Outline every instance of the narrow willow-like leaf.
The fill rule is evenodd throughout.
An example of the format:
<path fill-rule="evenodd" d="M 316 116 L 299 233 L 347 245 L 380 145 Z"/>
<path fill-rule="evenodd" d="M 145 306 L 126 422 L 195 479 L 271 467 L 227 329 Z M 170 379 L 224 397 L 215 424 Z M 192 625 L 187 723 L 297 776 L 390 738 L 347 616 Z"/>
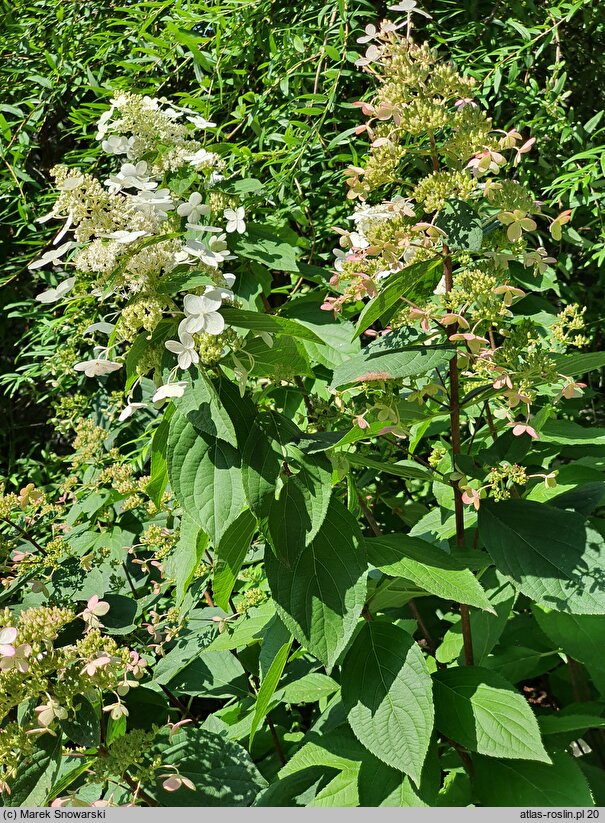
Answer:
<path fill-rule="evenodd" d="M 287 661 L 291 646 L 291 639 L 281 647 L 275 656 L 261 684 L 257 697 L 249 738 L 249 748 L 251 747 L 254 738 L 260 724 L 267 713 L 268 708 L 284 670 Z"/>
<path fill-rule="evenodd" d="M 408 633 L 392 623 L 368 622 L 362 628 L 345 658 L 342 670 L 342 699 L 350 726 L 358 739 L 375 756 L 392 767 L 407 773 L 418 786 L 432 731 L 434 716 L 431 679 L 419 647 Z"/>

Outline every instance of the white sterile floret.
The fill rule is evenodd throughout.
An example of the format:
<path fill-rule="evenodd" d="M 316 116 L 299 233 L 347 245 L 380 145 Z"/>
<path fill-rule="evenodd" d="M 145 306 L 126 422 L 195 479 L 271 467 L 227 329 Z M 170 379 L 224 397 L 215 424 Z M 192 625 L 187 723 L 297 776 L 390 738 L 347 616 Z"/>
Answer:
<path fill-rule="evenodd" d="M 122 364 L 113 361 L 101 359 L 92 359 L 87 361 L 82 361 L 74 365 L 74 369 L 77 371 L 83 371 L 87 377 L 101 376 L 106 375 L 122 368 Z"/>
<path fill-rule="evenodd" d="M 208 150 L 202 148 L 192 154 L 186 155 L 184 159 L 195 169 L 210 168 L 216 165 L 220 162 L 220 158 L 218 154 L 211 152 L 206 151 Z"/>
<path fill-rule="evenodd" d="M 245 219 L 245 208 L 240 206 L 235 209 L 226 209 L 222 212 L 227 221 L 226 230 L 229 233 L 235 232 L 240 233 L 244 233 L 246 229 Z"/>
<path fill-rule="evenodd" d="M 219 264 L 225 259 L 220 253 L 216 253 L 203 243 L 201 241 L 190 239 L 186 243 L 179 251 L 175 253 L 174 258 L 177 264 L 199 260 L 211 268 L 218 268 Z"/>
<path fill-rule="evenodd" d="M 148 234 L 150 234 L 144 230 L 133 231 L 121 230 L 117 230 L 110 233 L 99 233 L 99 236 L 110 239 L 115 240 L 120 244 L 127 245 Z"/>
<path fill-rule="evenodd" d="M 56 183 L 57 190 L 66 192 L 75 190 L 75 189 L 80 187 L 85 181 L 85 177 L 81 174 L 77 174 L 73 176 L 68 176 L 65 180 Z"/>
<path fill-rule="evenodd" d="M 152 214 L 161 219 L 166 219 L 168 216 L 168 212 L 174 208 L 174 204 L 169 189 L 157 189 L 154 191 L 140 191 L 135 195 L 131 195 L 128 202 L 136 209 L 148 214 Z"/>
<path fill-rule="evenodd" d="M 54 264 L 60 261 L 67 251 L 75 245 L 70 241 L 54 249 L 52 249 L 45 253 L 39 258 L 28 265 L 29 270 L 41 268 L 49 264 Z"/>
<path fill-rule="evenodd" d="M 147 172 L 148 167 L 146 161 L 139 161 L 136 165 L 132 163 L 126 163 L 122 165 L 119 173 L 110 176 L 105 182 L 109 189 L 110 193 L 116 193 L 120 191 L 124 188 L 135 188 L 141 191 L 149 191 L 157 188 L 158 183 L 149 179 Z"/>
<path fill-rule="evenodd" d="M 194 116 L 188 116 L 186 119 L 194 125 L 197 129 L 201 129 L 214 128 L 217 124 L 206 119 L 199 115 Z"/>
<path fill-rule="evenodd" d="M 143 408 L 147 405 L 144 403 L 131 402 L 126 405 L 120 414 L 118 418 L 119 422 L 123 422 L 131 416 L 139 409 Z"/>
<path fill-rule="evenodd" d="M 133 142 L 133 137 L 129 138 L 125 136 L 117 135 L 112 135 L 107 139 L 102 141 L 101 145 L 104 152 L 113 155 L 127 154 Z"/>
<path fill-rule="evenodd" d="M 360 232 L 351 232 L 348 237 L 352 247 L 358 249 L 365 249 L 369 247 L 369 242 L 364 235 Z"/>
<path fill-rule="evenodd" d="M 59 300 L 69 292 L 74 286 L 76 282 L 76 277 L 71 277 L 59 283 L 55 288 L 50 288 L 43 292 L 37 295 L 35 299 L 39 302 L 45 304 L 53 303 Z"/>
<path fill-rule="evenodd" d="M 211 287 L 201 296 L 190 294 L 184 296 L 184 311 L 186 316 L 179 326 L 179 336 L 183 333 L 194 334 L 200 332 L 205 332 L 212 335 L 219 335 L 224 329 L 224 319 L 218 311 L 222 303 L 222 297 L 220 291 Z"/>
<path fill-rule="evenodd" d="M 169 398 L 182 397 L 189 383 L 180 380 L 179 382 L 171 383 L 160 386 L 153 395 L 152 400 L 153 403 L 157 403 L 165 400 Z"/>
<path fill-rule="evenodd" d="M 70 209 L 67 218 L 63 226 L 52 242 L 52 246 L 57 246 L 63 238 L 67 233 L 71 227 L 73 222 L 73 213 Z"/>
<path fill-rule="evenodd" d="M 190 333 L 179 328 L 179 341 L 169 340 L 165 342 L 165 347 L 171 352 L 177 355 L 178 364 L 180 369 L 187 370 L 191 365 L 199 362 L 199 356 L 194 347 L 194 340 Z"/>
<path fill-rule="evenodd" d="M 198 192 L 193 192 L 189 197 L 188 201 L 180 204 L 177 208 L 177 213 L 181 216 L 188 217 L 188 223 L 196 224 L 200 220 L 201 216 L 209 214 L 211 210 L 210 207 L 202 202 L 202 195 Z"/>

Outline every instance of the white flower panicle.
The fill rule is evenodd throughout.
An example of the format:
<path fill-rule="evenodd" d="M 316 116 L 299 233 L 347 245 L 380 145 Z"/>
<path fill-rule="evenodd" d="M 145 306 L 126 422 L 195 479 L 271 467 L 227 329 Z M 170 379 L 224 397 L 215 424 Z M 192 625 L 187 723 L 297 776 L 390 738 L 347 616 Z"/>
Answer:
<path fill-rule="evenodd" d="M 215 358 L 225 352 L 223 338 L 212 344 L 207 336 L 218 337 L 225 331 L 225 321 L 220 309 L 225 301 L 233 305 L 235 275 L 221 272 L 225 262 L 234 258 L 229 250 L 228 235 L 246 232 L 246 212 L 238 197 L 219 191 L 226 165 L 222 157 L 199 142 L 217 125 L 201 113 L 163 99 L 118 91 L 98 121 L 96 136 L 115 168 L 103 181 L 79 169 L 58 166 L 52 171 L 59 194 L 50 213 L 39 220 L 57 219 L 63 221 L 50 249 L 28 265 L 32 271 L 46 267 L 71 267 L 74 274 L 36 296 L 41 304 L 59 303 L 76 285 L 78 273 L 85 275 L 77 292 L 78 299 L 88 294 L 100 302 L 111 300 L 111 310 L 116 319 L 107 350 L 98 357 L 85 357 L 73 367 L 88 377 L 104 377 L 123 367 L 119 347 L 142 334 L 150 341 L 159 322 L 174 321 L 174 332 L 161 348 L 176 356 L 176 367 L 183 371 L 205 360 L 200 355 L 209 346 Z M 185 275 L 188 269 L 206 279 L 206 284 L 187 291 L 182 300 L 183 314 L 178 317 L 178 289 L 166 288 L 164 283 Z M 186 388 L 178 382 L 161 386 L 153 396 L 153 403 L 176 396 Z M 158 344 L 153 355 L 140 358 L 141 368 L 158 370 Z M 119 414 L 120 421 L 126 420 L 143 405 L 129 401 Z"/>

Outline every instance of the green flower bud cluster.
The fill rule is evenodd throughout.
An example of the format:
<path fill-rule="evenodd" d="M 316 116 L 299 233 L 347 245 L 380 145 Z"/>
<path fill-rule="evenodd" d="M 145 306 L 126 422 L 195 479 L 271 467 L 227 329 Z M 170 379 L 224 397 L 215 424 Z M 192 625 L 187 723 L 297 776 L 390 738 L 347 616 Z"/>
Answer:
<path fill-rule="evenodd" d="M 568 346 L 581 347 L 588 345 L 589 340 L 585 335 L 573 333 L 583 331 L 585 327 L 584 315 L 586 311 L 586 307 L 581 308 L 576 304 L 569 304 L 557 315 L 557 319 L 551 327 L 551 331 L 555 340 L 562 345 Z"/>
<path fill-rule="evenodd" d="M 113 778 L 121 778 L 127 771 L 134 780 L 139 778 L 139 773 L 145 766 L 148 759 L 148 754 L 156 735 L 156 731 L 146 732 L 140 729 L 133 729 L 122 736 L 114 739 L 108 749 L 97 757 L 91 766 L 90 771 L 94 782 L 104 782 Z"/>
<path fill-rule="evenodd" d="M 417 184 L 412 193 L 412 198 L 422 205 L 425 213 L 432 213 L 441 210 L 447 200 L 451 198 L 468 199 L 476 188 L 476 182 L 468 173 L 460 171 L 437 171 L 424 178 Z"/>
<path fill-rule="evenodd" d="M 516 464 L 502 463 L 499 466 L 492 468 L 487 477 L 487 481 L 491 486 L 491 496 L 496 502 L 510 498 L 511 494 L 510 488 L 515 485 L 525 486 L 528 479 L 525 467 Z"/>

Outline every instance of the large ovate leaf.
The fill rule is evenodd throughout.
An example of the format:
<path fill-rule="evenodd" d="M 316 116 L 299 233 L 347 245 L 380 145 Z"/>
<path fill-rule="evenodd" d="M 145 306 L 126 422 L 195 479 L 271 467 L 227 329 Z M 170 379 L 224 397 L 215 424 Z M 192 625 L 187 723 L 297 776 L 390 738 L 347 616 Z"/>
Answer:
<path fill-rule="evenodd" d="M 504 678 L 490 670 L 479 667 L 458 667 L 439 671 L 434 676 L 435 724 L 442 733 L 468 749 L 495 758 L 534 760 L 550 763 L 550 759 L 542 743 L 537 721 L 528 703 Z"/>
<path fill-rule="evenodd" d="M 482 222 L 474 208 L 467 201 L 453 198 L 446 201 L 435 222 L 435 226 L 445 233 L 448 248 L 452 251 L 464 250 L 476 252 L 481 249 L 483 238 Z"/>
<path fill-rule="evenodd" d="M 175 769 L 166 768 L 166 774 L 175 771 L 192 782 L 195 787 L 194 791 L 184 787 L 174 792 L 168 792 L 162 788 L 162 779 L 158 776 L 154 785 L 145 788 L 162 806 L 219 807 L 236 807 L 251 806 L 258 792 L 266 786 L 266 782 L 257 769 L 246 750 L 237 744 L 223 737 L 198 727 L 187 726 L 170 737 L 166 734 L 155 744 L 153 752 L 160 756 L 162 764 Z"/>
<path fill-rule="evenodd" d="M 605 444 L 605 429 L 592 426 L 582 426 L 568 420 L 548 420 L 540 430 L 540 438 L 545 442 L 556 443 L 562 445 L 583 445 L 588 446 Z"/>
<path fill-rule="evenodd" d="M 289 564 L 298 556 L 301 546 L 308 545 L 317 534 L 326 516 L 332 493 L 331 476 L 331 465 L 324 455 L 310 455 L 300 464 L 300 471 L 295 475 L 287 477 L 278 498 L 271 501 L 268 514 L 267 525 L 270 541 L 277 555 Z"/>
<path fill-rule="evenodd" d="M 402 534 L 395 534 L 368 539 L 365 544 L 369 563 L 390 576 L 401 577 L 411 580 L 421 588 L 442 598 L 468 604 L 495 613 L 485 592 L 471 571 L 453 557 L 423 540 Z"/>
<path fill-rule="evenodd" d="M 559 648 L 574 659 L 585 665 L 599 691 L 605 695 L 605 661 L 603 657 L 603 650 L 605 646 L 605 618 L 600 615 L 578 615 L 561 612 L 534 605 L 532 609 L 533 614 L 540 628 L 549 639 Z"/>
<path fill-rule="evenodd" d="M 473 779 L 473 787 L 478 801 L 485 806 L 504 807 L 593 807 L 593 799 L 586 779 L 576 762 L 569 754 L 555 751 L 552 755 L 552 766 L 545 763 L 496 760 L 478 755 L 473 757 L 474 774 Z"/>
<path fill-rule="evenodd" d="M 273 270 L 291 272 L 298 272 L 297 253 L 297 248 L 290 243 L 283 232 L 273 226 L 261 224 L 247 223 L 245 235 L 230 235 L 230 248 L 239 257 L 261 263 Z"/>
<path fill-rule="evenodd" d="M 275 496 L 277 483 L 285 456 L 287 444 L 300 436 L 300 432 L 294 423 L 282 415 L 273 411 L 259 414 L 250 427 L 242 452 L 242 476 L 245 492 L 251 509 L 258 518 L 267 514 L 271 501 Z"/>
<path fill-rule="evenodd" d="M 237 444 L 235 429 L 214 385 L 201 369 L 190 369 L 189 373 L 193 373 L 193 378 L 182 397 L 174 398 L 173 402 L 180 413 L 200 432 L 224 440 L 235 448 Z"/>
<path fill-rule="evenodd" d="M 554 355 L 552 358 L 558 371 L 568 377 L 582 375 L 605 366 L 605 352 L 575 352 L 577 353 Z"/>
<path fill-rule="evenodd" d="M 353 384 L 422 376 L 431 374 L 435 369 L 446 365 L 452 353 L 450 349 L 440 348 L 411 347 L 391 352 L 365 350 L 359 355 L 348 360 L 334 370 L 331 388 L 336 389 Z"/>
<path fill-rule="evenodd" d="M 365 602 L 367 566 L 360 533 L 355 518 L 333 497 L 319 532 L 308 546 L 299 545 L 298 553 L 287 562 L 268 549 L 265 556 L 268 581 L 281 618 L 295 638 L 330 669 L 346 646 L 355 628 Z"/>
<path fill-rule="evenodd" d="M 10 782 L 10 794 L 3 793 L 3 804 L 7 806 L 44 807 L 47 802 L 47 798 L 59 769 L 62 751 L 61 742 L 61 733 L 54 737 L 46 735 L 37 741 L 31 754 L 22 757 L 16 765 L 16 773 Z"/>
<path fill-rule="evenodd" d="M 431 679 L 421 651 L 411 636 L 393 623 L 369 622 L 363 626 L 343 662 L 342 677 L 342 699 L 350 726 L 358 739 L 371 753 L 390 766 L 408 774 L 418 786 L 432 731 L 434 716 Z"/>
<path fill-rule="evenodd" d="M 586 524 L 584 517 L 549 505 L 526 501 L 508 500 L 500 503 L 482 502 L 479 514 L 479 529 L 481 537 L 497 568 L 511 579 L 523 593 L 536 602 L 559 611 L 575 614 L 605 614 L 605 545 L 601 534 Z"/>
<path fill-rule="evenodd" d="M 244 491 L 242 485 L 239 454 L 235 448 L 225 441 L 197 430 L 184 415 L 178 413 L 171 419 L 167 450 L 168 471 L 173 491 L 186 513 L 198 523 L 216 545 L 228 527 L 239 515 L 245 507 Z"/>
<path fill-rule="evenodd" d="M 228 527 L 223 534 L 217 546 L 213 571 L 213 581 L 212 585 L 215 603 L 221 608 L 226 610 L 230 608 L 229 601 L 238 575 L 256 530 L 256 520 L 249 510 L 245 509 Z"/>
<path fill-rule="evenodd" d="M 473 606 L 469 610 L 474 660 L 476 665 L 487 665 L 486 661 L 489 654 L 498 642 L 505 628 L 518 593 L 508 579 L 491 567 L 482 575 L 481 580 L 494 613 L 476 610 Z M 445 634 L 441 643 L 436 650 L 436 658 L 439 662 L 448 663 L 457 659 L 461 664 L 464 660 L 463 639 L 461 622 L 457 621 Z"/>

